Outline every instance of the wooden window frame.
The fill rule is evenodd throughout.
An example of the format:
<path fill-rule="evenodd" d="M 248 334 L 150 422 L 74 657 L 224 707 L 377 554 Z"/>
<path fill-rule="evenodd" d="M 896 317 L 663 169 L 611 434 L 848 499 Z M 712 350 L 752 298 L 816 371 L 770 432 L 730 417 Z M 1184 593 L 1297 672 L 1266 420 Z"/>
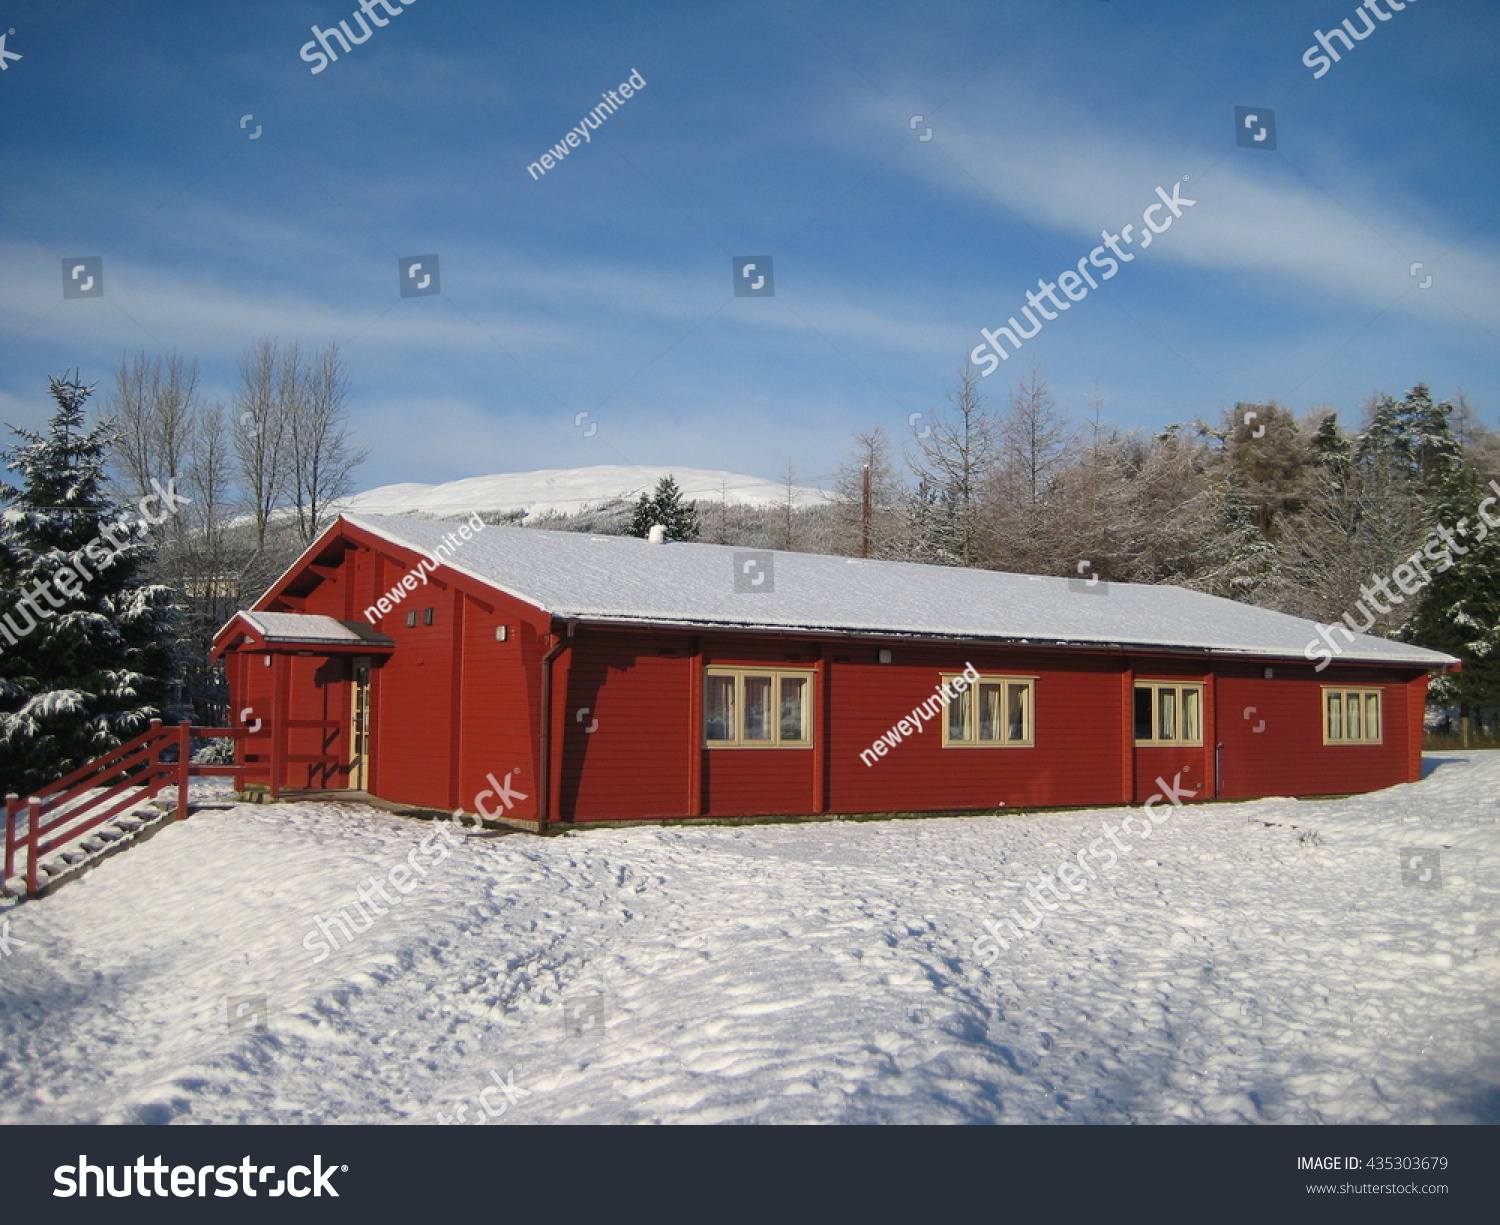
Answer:
<path fill-rule="evenodd" d="M 757 750 L 813 748 L 815 739 L 813 723 L 815 703 L 813 699 L 816 671 L 810 668 L 798 668 L 706 665 L 703 670 L 703 690 L 701 742 L 705 749 L 742 749 Z M 771 740 L 748 740 L 744 738 L 745 682 L 746 677 L 770 677 L 772 693 Z M 733 710 L 735 739 L 712 739 L 708 738 L 709 693 L 710 681 L 714 678 L 734 678 L 734 706 Z M 802 721 L 804 736 L 798 740 L 783 740 L 781 736 L 780 703 L 781 683 L 783 679 L 800 679 L 804 681 L 802 693 Z"/>
<path fill-rule="evenodd" d="M 954 703 L 965 704 L 968 721 L 974 732 L 973 739 L 952 739 L 949 733 L 949 707 L 941 708 L 936 717 L 941 720 L 942 748 L 1022 749 L 1035 747 L 1035 704 L 1037 675 L 982 674 L 977 681 L 972 681 L 963 673 L 941 673 L 939 682 L 950 685 L 955 680 L 963 679 L 968 687 L 954 698 Z M 1005 738 L 983 740 L 979 739 L 978 689 L 981 684 L 998 684 L 1002 686 L 1002 730 L 1011 686 L 1023 687 L 1025 694 L 1023 717 L 1024 737 L 1018 741 Z"/>
<path fill-rule="evenodd" d="M 1371 686 L 1325 685 L 1320 687 L 1320 701 L 1319 718 L 1321 723 L 1324 746 L 1382 746 L 1385 725 L 1384 706 L 1384 687 Z M 1344 734 L 1337 737 L 1330 736 L 1329 715 L 1329 698 L 1336 694 L 1340 699 L 1340 731 L 1347 733 L 1347 701 L 1349 696 L 1356 695 L 1360 698 L 1362 733 L 1366 725 L 1366 698 L 1374 696 L 1376 700 L 1376 711 L 1379 727 L 1377 735 L 1373 737 L 1363 734 L 1357 739 Z"/>
<path fill-rule="evenodd" d="M 1137 679 L 1133 682 L 1131 708 L 1125 713 L 1130 722 L 1134 748 L 1200 748 L 1204 747 L 1205 701 L 1206 682 L 1197 681 Z M 1144 690 L 1151 692 L 1152 727 L 1156 730 L 1159 707 L 1159 690 L 1177 690 L 1178 726 L 1182 724 L 1182 691 L 1193 691 L 1197 693 L 1197 737 L 1189 739 L 1180 735 L 1170 738 L 1155 737 L 1144 739 L 1135 736 L 1135 694 Z"/>

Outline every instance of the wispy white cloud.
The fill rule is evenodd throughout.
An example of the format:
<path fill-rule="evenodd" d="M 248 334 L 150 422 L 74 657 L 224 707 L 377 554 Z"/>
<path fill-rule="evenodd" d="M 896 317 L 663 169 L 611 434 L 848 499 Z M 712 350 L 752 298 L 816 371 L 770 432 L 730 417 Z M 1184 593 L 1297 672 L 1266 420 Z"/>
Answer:
<path fill-rule="evenodd" d="M 949 156 L 906 157 L 896 163 L 905 172 L 946 192 L 992 203 L 998 215 L 1015 214 L 1075 260 L 1082 243 L 1096 244 L 1102 227 L 1115 232 L 1154 200 L 1154 187 L 1182 181 L 1182 195 L 1199 201 L 1151 250 L 1151 260 L 1237 277 L 1237 291 L 1252 282 L 1274 282 L 1277 294 L 1311 293 L 1333 307 L 1387 307 L 1430 316 L 1431 304 L 1418 292 L 1409 265 L 1421 261 L 1440 294 L 1482 326 L 1500 333 L 1500 258 L 1486 240 L 1472 239 L 1424 216 L 1426 206 L 1394 197 L 1389 181 L 1372 181 L 1337 161 L 1306 155 L 1279 163 L 1270 155 L 1152 141 L 1133 130 L 1101 135 L 1098 116 L 1075 114 L 1062 97 L 1028 107 L 1026 123 L 984 123 L 957 112 L 944 121 L 940 145 Z M 872 135 L 887 139 L 891 121 L 886 109 L 860 104 L 855 118 Z M 985 111 L 1004 114 L 1005 106 L 989 96 Z M 1288 162 L 1309 166 L 1305 178 Z M 1037 274 L 1051 276 L 1059 269 L 1040 267 Z"/>

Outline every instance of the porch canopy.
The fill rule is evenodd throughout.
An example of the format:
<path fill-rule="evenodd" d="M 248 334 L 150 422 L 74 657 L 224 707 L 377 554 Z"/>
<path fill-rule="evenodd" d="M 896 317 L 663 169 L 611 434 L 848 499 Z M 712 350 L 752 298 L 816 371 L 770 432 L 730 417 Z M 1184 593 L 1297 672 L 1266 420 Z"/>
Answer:
<path fill-rule="evenodd" d="M 364 622 L 339 620 L 326 615 L 241 610 L 216 634 L 210 659 L 217 660 L 227 649 L 238 648 L 276 653 L 304 653 L 364 655 L 389 654 L 394 648 L 394 640 Z"/>

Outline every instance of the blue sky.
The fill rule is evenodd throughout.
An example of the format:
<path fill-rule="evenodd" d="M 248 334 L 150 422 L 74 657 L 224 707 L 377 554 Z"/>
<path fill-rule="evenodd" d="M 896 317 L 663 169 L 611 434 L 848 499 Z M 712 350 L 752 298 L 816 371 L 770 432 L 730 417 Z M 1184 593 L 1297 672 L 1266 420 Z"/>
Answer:
<path fill-rule="evenodd" d="M 778 477 L 790 459 L 803 480 L 834 473 L 857 430 L 882 424 L 899 440 L 912 413 L 932 411 L 980 336 L 1025 306 L 1025 295 L 1139 217 L 1162 185 L 1197 201 L 1129 265 L 1054 321 L 982 384 L 997 402 L 1035 362 L 1066 409 L 1081 418 L 1097 385 L 1109 421 L 1145 429 L 1274 396 L 1296 411 L 1327 404 L 1354 418 L 1368 395 L 1427 381 L 1440 396 L 1464 392 L 1486 423 L 1500 425 L 1500 9 L 1476 0 L 1411 0 L 1315 80 L 1303 52 L 1356 10 L 1352 0 L 1246 4 L 1128 0 L 993 0 L 989 3 L 491 3 L 415 0 L 370 36 L 317 74 L 298 56 L 312 29 L 352 20 L 359 0 L 242 4 L 0 0 L 6 58 L 0 86 L 0 421 L 34 426 L 46 417 L 45 376 L 75 365 L 104 392 L 121 353 L 175 349 L 199 360 L 209 394 L 230 400 L 238 355 L 258 335 L 341 345 L 352 376 L 351 419 L 370 456 L 360 486 L 599 463 L 674 464 Z M 634 70 L 647 84 L 539 180 L 526 170 Z M 105 296 L 63 300 L 61 261 L 101 255 Z M 775 296 L 734 297 L 732 257 L 773 256 Z M 398 258 L 439 255 L 441 294 L 400 298 Z M 1235 145 L 1236 105 L 1274 110 L 1276 150 Z"/>

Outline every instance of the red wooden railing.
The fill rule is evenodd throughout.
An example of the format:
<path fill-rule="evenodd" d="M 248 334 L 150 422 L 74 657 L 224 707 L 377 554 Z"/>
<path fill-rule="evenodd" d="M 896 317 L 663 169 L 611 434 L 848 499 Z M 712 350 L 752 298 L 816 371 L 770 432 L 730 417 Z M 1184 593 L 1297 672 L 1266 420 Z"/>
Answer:
<path fill-rule="evenodd" d="M 187 722 L 168 728 L 154 719 L 147 731 L 24 798 L 13 795 L 6 798 L 4 874 L 0 879 L 0 893 L 17 873 L 17 858 L 22 858 L 26 893 L 34 896 L 40 888 L 39 871 L 43 856 L 75 841 L 111 819 L 146 802 L 173 783 L 177 786 L 175 818 L 181 820 L 188 816 L 188 789 L 190 776 L 244 775 L 246 764 L 224 765 L 195 764 L 191 760 L 191 738 L 244 738 L 245 729 L 195 727 Z M 165 750 L 177 747 L 177 761 L 162 760 Z M 90 792 L 100 792 L 79 803 Z"/>

